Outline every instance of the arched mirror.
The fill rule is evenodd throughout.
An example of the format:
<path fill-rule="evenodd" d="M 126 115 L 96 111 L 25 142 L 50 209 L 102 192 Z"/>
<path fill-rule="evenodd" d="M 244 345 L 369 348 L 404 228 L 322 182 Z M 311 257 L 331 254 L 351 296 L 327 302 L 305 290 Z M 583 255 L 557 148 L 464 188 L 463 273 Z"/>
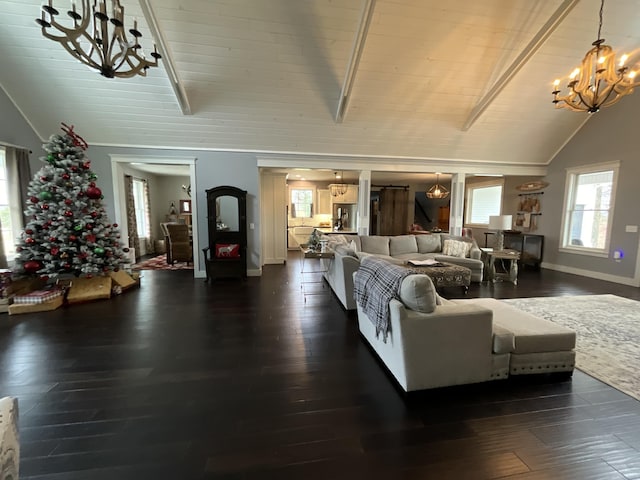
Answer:
<path fill-rule="evenodd" d="M 216 228 L 221 231 L 239 231 L 239 199 L 234 196 L 225 195 L 216 198 Z"/>

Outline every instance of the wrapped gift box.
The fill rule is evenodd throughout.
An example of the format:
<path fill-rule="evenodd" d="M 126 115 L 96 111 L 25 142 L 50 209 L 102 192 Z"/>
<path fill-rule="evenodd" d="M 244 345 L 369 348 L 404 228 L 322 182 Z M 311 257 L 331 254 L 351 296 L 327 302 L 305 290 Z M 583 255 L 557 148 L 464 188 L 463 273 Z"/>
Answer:
<path fill-rule="evenodd" d="M 13 304 L 39 304 L 47 302 L 52 300 L 58 297 L 63 295 L 63 290 L 56 288 L 46 289 L 35 290 L 31 292 L 13 296 Z"/>
<path fill-rule="evenodd" d="M 112 280 L 110 276 L 96 276 L 98 277 L 84 278 L 80 278 L 74 279 L 67 296 L 67 302 L 70 304 L 96 300 L 103 299 L 107 299 L 111 297 Z"/>
<path fill-rule="evenodd" d="M 62 305 L 64 300 L 62 294 L 50 300 L 42 303 L 34 304 L 21 304 L 15 303 L 8 306 L 8 311 L 9 315 L 29 313 L 54 310 L 58 308 Z"/>

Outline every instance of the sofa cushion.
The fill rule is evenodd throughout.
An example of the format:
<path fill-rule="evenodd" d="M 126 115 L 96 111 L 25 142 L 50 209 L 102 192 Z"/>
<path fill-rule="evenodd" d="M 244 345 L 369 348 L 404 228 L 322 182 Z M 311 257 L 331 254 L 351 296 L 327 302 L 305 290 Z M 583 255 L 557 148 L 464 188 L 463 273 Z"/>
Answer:
<path fill-rule="evenodd" d="M 435 310 L 437 303 L 436 290 L 431 280 L 427 275 L 421 274 L 412 274 L 403 279 L 400 289 L 400 299 L 408 309 L 424 313 L 430 313 Z"/>
<path fill-rule="evenodd" d="M 357 257 L 361 262 L 365 258 L 369 256 L 384 260 L 395 265 L 405 265 L 407 261 L 393 257 L 387 255 L 375 254 L 362 251 L 356 251 L 355 253 Z"/>
<path fill-rule="evenodd" d="M 413 235 L 402 235 L 398 236 L 393 236 L 389 238 L 389 251 L 391 256 L 395 256 L 401 254 L 407 254 L 418 253 L 418 249 L 415 236 Z"/>
<path fill-rule="evenodd" d="M 361 244 L 361 251 L 369 253 L 385 255 L 390 255 L 389 244 L 389 236 L 363 236 L 360 238 Z"/>
<path fill-rule="evenodd" d="M 530 314 L 498 300 L 490 298 L 479 298 L 470 300 L 493 311 L 493 321 L 494 325 L 501 327 L 513 333 L 515 338 L 515 344 L 512 354 L 522 354 L 548 352 L 569 351 L 575 348 L 576 334 L 573 330 L 542 318 Z"/>
<path fill-rule="evenodd" d="M 419 253 L 427 253 L 440 252 L 442 249 L 440 235 L 438 234 L 433 234 L 429 235 L 416 235 L 416 241 Z"/>
<path fill-rule="evenodd" d="M 345 256 L 349 256 L 356 257 L 356 254 L 355 250 L 348 245 L 342 244 L 340 243 L 333 246 L 333 250 L 336 254 Z"/>
<path fill-rule="evenodd" d="M 444 241 L 442 253 L 446 255 L 463 258 L 467 257 L 471 249 L 472 243 L 448 239 Z"/>

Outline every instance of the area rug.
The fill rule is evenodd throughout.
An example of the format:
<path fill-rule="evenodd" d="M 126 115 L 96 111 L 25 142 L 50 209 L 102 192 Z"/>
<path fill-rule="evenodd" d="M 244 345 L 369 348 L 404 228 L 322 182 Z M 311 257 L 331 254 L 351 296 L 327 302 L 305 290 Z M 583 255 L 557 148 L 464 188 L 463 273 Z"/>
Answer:
<path fill-rule="evenodd" d="M 640 331 L 640 302 L 609 294 L 595 295 L 529 298 L 502 300 L 519 309 L 573 329 L 577 332 L 576 367 L 588 374 L 635 398 L 640 400 Z"/>
<path fill-rule="evenodd" d="M 193 269 L 193 263 L 179 262 L 176 261 L 172 266 L 166 262 L 166 254 L 162 254 L 139 263 L 133 265 L 132 268 L 134 270 L 174 270 Z"/>

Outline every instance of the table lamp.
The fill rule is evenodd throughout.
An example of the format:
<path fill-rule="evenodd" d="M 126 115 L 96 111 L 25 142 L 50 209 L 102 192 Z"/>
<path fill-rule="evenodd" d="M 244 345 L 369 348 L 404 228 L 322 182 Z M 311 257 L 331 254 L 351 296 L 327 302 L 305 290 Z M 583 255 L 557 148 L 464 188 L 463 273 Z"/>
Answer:
<path fill-rule="evenodd" d="M 504 249 L 504 238 L 503 231 L 511 229 L 512 225 L 512 215 L 500 215 L 496 216 L 489 216 L 489 230 L 492 230 L 496 232 L 496 239 L 495 250 L 500 251 Z"/>

